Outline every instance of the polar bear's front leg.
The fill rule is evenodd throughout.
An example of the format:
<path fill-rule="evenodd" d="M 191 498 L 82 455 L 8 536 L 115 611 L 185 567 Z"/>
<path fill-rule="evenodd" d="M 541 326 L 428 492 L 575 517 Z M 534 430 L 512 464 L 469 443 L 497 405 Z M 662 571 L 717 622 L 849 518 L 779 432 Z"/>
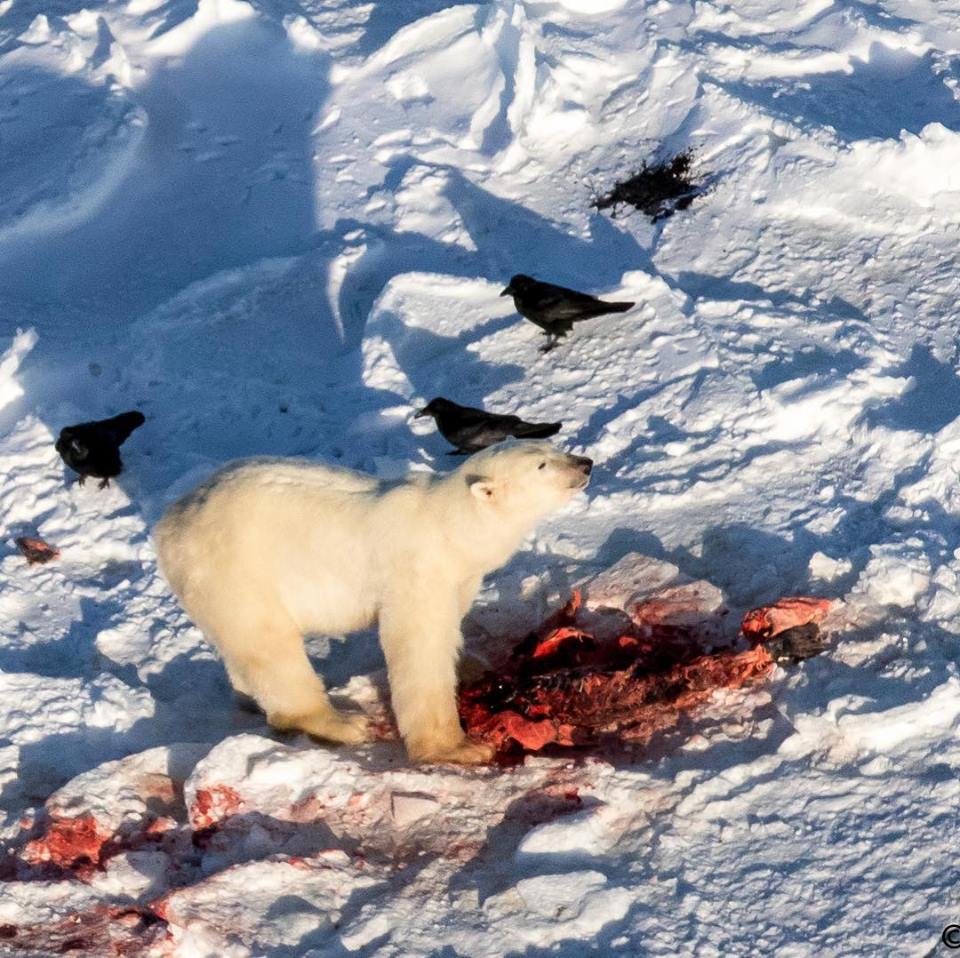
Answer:
<path fill-rule="evenodd" d="M 460 584 L 457 594 L 459 605 L 459 616 L 461 622 L 469 611 L 480 589 L 482 582 L 482 576 L 477 575 L 469 578 Z"/>
<path fill-rule="evenodd" d="M 461 655 L 457 664 L 457 675 L 459 683 L 469 683 L 477 679 L 491 668 L 490 664 L 485 658 L 474 653 L 469 650 L 464 650 Z M 482 576 L 477 575 L 471 577 L 460 584 L 457 591 L 460 623 L 470 610 L 482 583 Z"/>
<path fill-rule="evenodd" d="M 379 632 L 387 664 L 393 710 L 401 736 L 412 760 L 424 762 L 482 763 L 490 759 L 495 751 L 489 746 L 469 740 L 461 728 L 456 704 L 457 662 L 462 644 L 458 595 L 437 595 L 444 586 L 433 581 L 436 591 L 398 594 L 384 604 L 380 614 Z"/>

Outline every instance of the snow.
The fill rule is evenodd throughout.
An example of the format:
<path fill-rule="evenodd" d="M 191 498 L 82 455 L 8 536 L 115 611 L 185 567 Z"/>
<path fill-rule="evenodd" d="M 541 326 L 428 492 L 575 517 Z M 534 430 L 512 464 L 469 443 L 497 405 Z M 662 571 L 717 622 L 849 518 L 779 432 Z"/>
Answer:
<path fill-rule="evenodd" d="M 957 914 L 960 687 L 960 406 L 957 224 L 960 211 L 960 8 L 911 0 L 566 0 L 562 2 L 282 0 L 0 0 L 0 836 L 0 953 L 199 956 L 444 955 L 930 955 Z M 333 750 L 276 735 L 233 701 L 222 667 L 159 578 L 149 531 L 166 504 L 229 458 L 254 454 L 305 455 L 388 476 L 453 467 L 445 442 L 413 411 L 435 395 L 563 425 L 562 446 L 597 461 L 589 492 L 543 526 L 486 586 L 466 625 L 470 646 L 491 654 L 522 634 L 584 582 L 589 606 L 622 608 L 664 588 L 733 624 L 743 610 L 791 593 L 833 597 L 827 652 L 749 691 L 718 693 L 684 731 L 645 748 L 532 757 L 514 768 L 411 767 L 391 733 L 376 635 L 310 638 L 310 650 L 337 695 L 370 713 L 382 735 L 368 746 Z M 705 191 L 688 209 L 654 225 L 638 213 L 597 214 L 590 199 L 650 159 L 693 146 Z M 638 305 L 581 327 L 550 355 L 499 292 L 516 271 Z M 52 446 L 61 426 L 133 408 L 148 418 L 123 448 L 126 472 L 107 490 L 70 482 Z M 40 536 L 63 552 L 56 562 L 30 567 L 13 545 L 19 535 Z"/>

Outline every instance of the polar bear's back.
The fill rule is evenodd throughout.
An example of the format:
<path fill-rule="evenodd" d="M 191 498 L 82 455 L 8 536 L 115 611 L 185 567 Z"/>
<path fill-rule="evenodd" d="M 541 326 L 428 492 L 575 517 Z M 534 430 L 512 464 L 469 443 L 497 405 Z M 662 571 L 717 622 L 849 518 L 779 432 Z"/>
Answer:
<path fill-rule="evenodd" d="M 378 494 L 382 485 L 376 478 L 353 471 L 297 459 L 264 457 L 233 462 L 223 467 L 172 505 L 156 528 L 155 535 L 162 540 L 170 526 L 176 525 L 181 534 L 187 526 L 215 517 L 225 531 L 235 514 L 248 521 L 253 514 L 282 511 L 285 503 L 298 503 L 301 509 L 304 502 L 332 500 L 347 502 L 353 498 L 368 499 Z"/>
<path fill-rule="evenodd" d="M 377 493 L 382 485 L 377 478 L 351 470 L 302 459 L 275 457 L 259 457 L 228 463 L 180 501 L 203 498 L 215 491 L 228 491 L 232 494 L 241 489 L 284 490 L 321 494 L 325 491 L 336 492 Z"/>
<path fill-rule="evenodd" d="M 174 590 L 183 597 L 191 579 L 196 588 L 203 588 L 202 580 L 213 576 L 239 579 L 256 575 L 266 567 L 276 570 L 316 547 L 310 540 L 321 535 L 328 541 L 338 539 L 339 527 L 355 530 L 383 487 L 379 480 L 353 471 L 297 459 L 259 458 L 230 463 L 176 502 L 167 511 L 153 532 L 161 568 Z"/>

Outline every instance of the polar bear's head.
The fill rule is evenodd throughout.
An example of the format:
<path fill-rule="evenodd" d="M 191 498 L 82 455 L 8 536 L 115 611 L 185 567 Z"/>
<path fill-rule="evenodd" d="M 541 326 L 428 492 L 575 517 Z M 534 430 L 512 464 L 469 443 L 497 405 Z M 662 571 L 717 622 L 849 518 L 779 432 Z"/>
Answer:
<path fill-rule="evenodd" d="M 534 520 L 546 515 L 562 505 L 588 484 L 593 464 L 590 459 L 565 453 L 546 441 L 508 439 L 474 455 L 461 467 L 472 495 L 482 503 L 503 515 L 516 517 L 519 521 Z"/>

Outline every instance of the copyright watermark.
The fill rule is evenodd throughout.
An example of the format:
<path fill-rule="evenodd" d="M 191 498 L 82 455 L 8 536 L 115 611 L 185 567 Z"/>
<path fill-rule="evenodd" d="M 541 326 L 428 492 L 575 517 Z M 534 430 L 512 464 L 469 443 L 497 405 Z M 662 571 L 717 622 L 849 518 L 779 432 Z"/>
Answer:
<path fill-rule="evenodd" d="M 941 939 L 943 943 L 948 949 L 955 950 L 960 950 L 960 925 L 956 924 L 951 924 L 943 928 Z"/>

